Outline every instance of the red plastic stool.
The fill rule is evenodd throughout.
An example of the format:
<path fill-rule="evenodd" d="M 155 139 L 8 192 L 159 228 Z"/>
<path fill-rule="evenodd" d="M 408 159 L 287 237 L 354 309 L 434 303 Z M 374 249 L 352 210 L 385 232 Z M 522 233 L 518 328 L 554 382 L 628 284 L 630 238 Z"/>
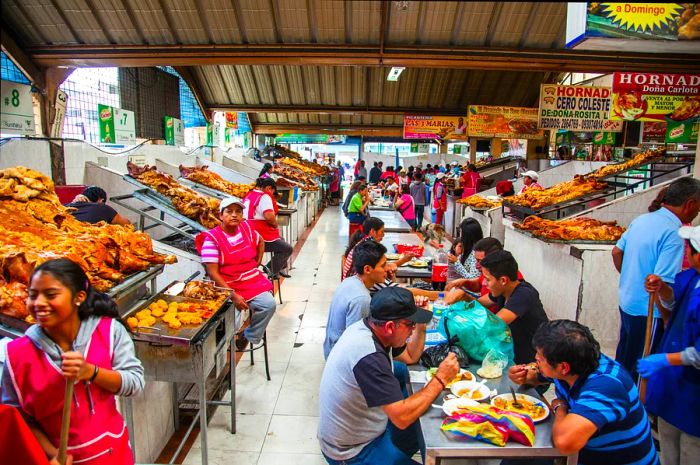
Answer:
<path fill-rule="evenodd" d="M 362 224 L 356 223 L 349 223 L 349 237 L 352 237 L 355 232 L 355 231 L 363 229 L 362 228 Z"/>

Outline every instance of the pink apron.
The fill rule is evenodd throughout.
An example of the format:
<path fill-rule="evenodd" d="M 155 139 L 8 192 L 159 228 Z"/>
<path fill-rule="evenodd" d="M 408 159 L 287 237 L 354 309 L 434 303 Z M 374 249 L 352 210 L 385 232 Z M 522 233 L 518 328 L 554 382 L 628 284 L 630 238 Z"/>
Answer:
<path fill-rule="evenodd" d="M 81 381 L 74 385 L 74 400 L 71 407 L 71 418 L 67 452 L 72 455 L 74 464 L 103 465 L 119 465 L 134 464 L 134 459 L 125 422 L 117 410 L 115 396 L 93 383 Z M 7 347 L 7 361 L 10 374 L 22 410 L 37 421 L 53 445 L 59 447 L 65 380 L 59 367 L 49 360 L 47 354 L 35 346 L 31 340 L 26 336 L 10 342 Z M 102 317 L 92 336 L 84 354 L 86 361 L 105 369 L 112 369 L 112 355 L 111 325 L 115 324 L 113 319 Z"/>
<path fill-rule="evenodd" d="M 273 291 L 273 285 L 258 268 L 257 257 L 257 249 L 254 239 L 254 232 L 248 222 L 244 221 L 239 224 L 235 243 L 231 244 L 228 236 L 219 226 L 209 231 L 201 233 L 216 242 L 220 253 L 219 266 L 219 271 L 229 287 L 248 301 L 265 292 Z"/>
<path fill-rule="evenodd" d="M 265 220 L 254 219 L 255 212 L 262 198 L 268 194 L 259 190 L 255 189 L 250 191 L 245 197 L 244 202 L 248 204 L 247 213 L 247 220 L 262 237 L 264 241 L 269 242 L 279 239 L 280 236 L 278 228 L 272 226 Z M 272 200 L 273 208 L 276 215 L 278 212 L 278 208 L 275 200 L 273 197 Z"/>

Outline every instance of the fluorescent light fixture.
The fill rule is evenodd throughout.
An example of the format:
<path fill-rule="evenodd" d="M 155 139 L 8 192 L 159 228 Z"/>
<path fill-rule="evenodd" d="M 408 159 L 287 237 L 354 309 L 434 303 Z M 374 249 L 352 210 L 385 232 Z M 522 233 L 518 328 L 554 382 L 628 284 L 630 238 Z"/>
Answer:
<path fill-rule="evenodd" d="M 400 75 L 405 69 L 405 67 L 392 67 L 389 72 L 388 76 L 387 77 L 387 81 L 397 81 Z"/>

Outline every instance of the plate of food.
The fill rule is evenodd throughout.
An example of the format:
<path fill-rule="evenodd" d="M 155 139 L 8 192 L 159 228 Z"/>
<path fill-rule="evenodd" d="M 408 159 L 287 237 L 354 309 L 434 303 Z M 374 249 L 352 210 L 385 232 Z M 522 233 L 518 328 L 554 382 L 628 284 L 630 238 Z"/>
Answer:
<path fill-rule="evenodd" d="M 475 380 L 474 375 L 469 371 L 465 369 L 460 369 L 460 371 L 453 379 L 448 382 L 445 387 L 449 389 L 454 383 L 462 381 L 471 381 Z M 434 367 L 429 369 L 425 372 L 426 380 L 428 382 L 432 379 L 438 368 Z"/>
<path fill-rule="evenodd" d="M 494 397 L 491 401 L 491 405 L 501 409 L 530 416 L 535 423 L 543 421 L 548 417 L 550 412 L 548 407 L 544 403 L 544 402 L 530 395 L 517 393 L 516 396 L 517 400 L 521 407 L 513 407 L 514 400 L 512 394 L 501 394 Z"/>
<path fill-rule="evenodd" d="M 428 261 L 427 261 L 423 259 L 419 260 L 413 260 L 407 263 L 408 267 L 419 268 L 427 268 L 428 266 Z"/>
<path fill-rule="evenodd" d="M 460 381 L 453 384 L 451 388 L 451 392 L 458 397 L 462 397 L 477 401 L 488 399 L 491 392 L 490 388 L 482 384 L 475 381 Z"/>
<path fill-rule="evenodd" d="M 641 118 L 646 112 L 648 107 L 648 103 L 640 92 L 622 92 L 613 97 L 613 109 L 616 114 L 626 120 L 635 120 Z"/>
<path fill-rule="evenodd" d="M 466 413 L 469 409 L 469 408 L 480 404 L 477 401 L 470 399 L 459 397 L 456 398 L 450 399 L 445 401 L 442 406 L 443 411 L 448 417 L 455 414 Z"/>
<path fill-rule="evenodd" d="M 395 253 L 387 253 L 385 255 L 388 261 L 393 261 L 398 260 L 401 258 L 401 254 Z"/>

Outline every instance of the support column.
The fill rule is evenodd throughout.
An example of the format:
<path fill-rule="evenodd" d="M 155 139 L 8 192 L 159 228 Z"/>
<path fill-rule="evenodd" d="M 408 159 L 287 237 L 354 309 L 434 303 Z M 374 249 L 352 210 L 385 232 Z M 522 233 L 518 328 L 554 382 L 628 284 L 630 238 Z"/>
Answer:
<path fill-rule="evenodd" d="M 76 68 L 60 68 L 54 67 L 43 70 L 45 87 L 41 95 L 42 103 L 40 107 L 43 133 L 44 137 L 57 139 L 61 138 L 60 129 L 62 125 L 63 114 L 56 118 L 57 106 L 57 98 L 65 98 L 65 94 L 59 92 L 59 87 Z M 49 144 L 51 167 L 52 167 L 51 174 L 53 182 L 57 185 L 66 185 L 64 148 L 62 140 L 51 140 Z"/>
<path fill-rule="evenodd" d="M 476 138 L 469 138 L 469 150 L 470 148 L 469 155 L 469 159 L 470 163 L 476 163 L 476 148 L 477 142 Z"/>

